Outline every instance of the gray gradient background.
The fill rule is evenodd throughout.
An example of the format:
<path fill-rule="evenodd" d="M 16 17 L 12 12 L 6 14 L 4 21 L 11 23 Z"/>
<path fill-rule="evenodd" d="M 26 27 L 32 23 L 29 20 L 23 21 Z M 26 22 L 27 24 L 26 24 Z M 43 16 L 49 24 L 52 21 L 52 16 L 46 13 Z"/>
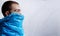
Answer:
<path fill-rule="evenodd" d="M 24 14 L 25 18 L 23 23 L 24 31 L 25 31 L 25 36 L 60 36 L 60 0 L 17 0 L 17 2 L 19 2 L 21 6 L 22 13 Z M 1 6 L 3 4 L 4 1 L 6 1 L 6 0 L 0 0 L 0 4 L 1 4 L 0 6 L 1 9 Z M 4 17 L 2 16 L 2 14 L 0 14 L 0 18 Z M 15 0 L 16 1 L 16 0 Z M 1 10 L 0 10 L 1 11 Z M 1 13 L 1 12 L 0 12 Z"/>

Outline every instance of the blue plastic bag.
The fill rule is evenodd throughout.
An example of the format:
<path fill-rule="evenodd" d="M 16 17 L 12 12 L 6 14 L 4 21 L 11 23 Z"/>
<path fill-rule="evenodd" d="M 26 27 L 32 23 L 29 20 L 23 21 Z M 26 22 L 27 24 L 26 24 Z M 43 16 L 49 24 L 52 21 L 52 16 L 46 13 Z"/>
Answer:
<path fill-rule="evenodd" d="M 11 14 L 2 19 L 0 19 L 0 35 L 3 36 L 24 36 L 24 30 L 22 26 L 23 20 L 24 20 L 24 16 L 23 15 L 16 12 L 12 12 Z"/>

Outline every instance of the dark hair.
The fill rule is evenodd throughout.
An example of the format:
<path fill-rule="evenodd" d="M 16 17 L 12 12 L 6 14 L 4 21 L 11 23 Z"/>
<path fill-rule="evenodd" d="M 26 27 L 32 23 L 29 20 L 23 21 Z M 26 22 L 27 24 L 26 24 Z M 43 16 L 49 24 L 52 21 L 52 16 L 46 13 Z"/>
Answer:
<path fill-rule="evenodd" d="M 14 4 L 20 4 L 14 1 L 7 1 L 3 3 L 1 10 L 2 10 L 2 14 L 5 16 L 6 16 L 5 13 L 6 11 L 10 11 L 11 9 L 11 5 Z"/>

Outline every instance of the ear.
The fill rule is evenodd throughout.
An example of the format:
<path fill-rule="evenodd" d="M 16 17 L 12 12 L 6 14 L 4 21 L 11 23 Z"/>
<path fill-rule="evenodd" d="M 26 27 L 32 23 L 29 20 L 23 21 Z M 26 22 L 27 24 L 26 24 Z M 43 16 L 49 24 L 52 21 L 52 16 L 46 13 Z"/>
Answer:
<path fill-rule="evenodd" d="M 9 11 L 6 11 L 5 14 L 7 17 L 9 15 Z"/>

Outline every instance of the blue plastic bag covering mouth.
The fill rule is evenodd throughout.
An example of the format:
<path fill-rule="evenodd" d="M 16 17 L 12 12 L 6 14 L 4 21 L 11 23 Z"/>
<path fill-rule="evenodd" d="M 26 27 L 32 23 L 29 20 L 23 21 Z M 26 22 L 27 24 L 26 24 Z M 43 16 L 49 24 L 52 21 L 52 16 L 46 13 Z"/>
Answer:
<path fill-rule="evenodd" d="M 23 20 L 24 19 L 24 15 L 23 15 L 20 13 L 16 12 L 12 12 L 12 13 L 4 18 L 2 19 L 4 20 L 8 20 L 12 17 L 14 16 L 19 17 L 20 15 L 20 19 Z"/>
<path fill-rule="evenodd" d="M 0 36 L 24 36 L 24 31 L 23 27 L 22 23 L 23 25 L 24 15 L 21 14 L 16 12 L 12 12 L 11 14 L 7 16 L 2 19 L 0 19 Z"/>

